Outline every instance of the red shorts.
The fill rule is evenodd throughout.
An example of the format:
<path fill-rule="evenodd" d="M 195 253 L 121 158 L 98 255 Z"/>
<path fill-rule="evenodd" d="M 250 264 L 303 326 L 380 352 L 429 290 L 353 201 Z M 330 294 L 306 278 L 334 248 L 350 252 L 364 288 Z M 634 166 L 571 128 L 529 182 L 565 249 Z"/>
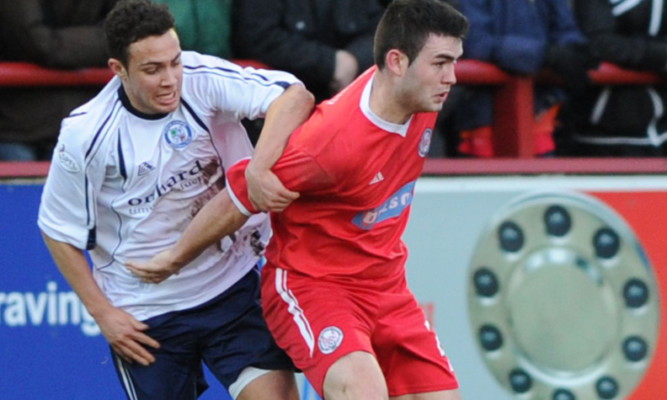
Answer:
<path fill-rule="evenodd" d="M 383 280 L 368 280 L 360 281 L 353 278 L 314 278 L 295 272 L 278 269 L 269 264 L 263 268 L 262 285 L 262 304 L 266 321 L 279 346 L 285 350 L 298 368 L 300 368 L 321 397 L 326 370 L 337 360 L 350 352 L 361 351 L 373 354 L 378 361 L 384 375 L 390 396 L 456 389 L 458 384 L 455 374 L 435 334 L 429 327 L 423 312 L 408 288 L 403 275 L 391 281 Z"/>

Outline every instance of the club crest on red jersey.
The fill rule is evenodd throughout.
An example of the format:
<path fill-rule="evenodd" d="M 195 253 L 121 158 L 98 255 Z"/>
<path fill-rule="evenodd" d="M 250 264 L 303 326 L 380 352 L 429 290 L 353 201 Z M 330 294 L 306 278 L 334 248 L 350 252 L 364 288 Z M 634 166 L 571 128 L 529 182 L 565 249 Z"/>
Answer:
<path fill-rule="evenodd" d="M 170 122 L 166 127 L 164 133 L 165 141 L 175 149 L 182 149 L 186 147 L 192 140 L 192 132 L 190 127 L 183 121 L 176 120 Z"/>
<path fill-rule="evenodd" d="M 431 143 L 432 135 L 432 130 L 433 129 L 427 128 L 424 132 L 420 141 L 418 149 L 418 152 L 421 157 L 426 157 L 429 151 Z"/>
<path fill-rule="evenodd" d="M 323 329 L 320 333 L 318 340 L 318 347 L 320 351 L 324 354 L 329 354 L 335 351 L 340 345 L 344 337 L 342 330 L 335 326 L 330 326 Z"/>

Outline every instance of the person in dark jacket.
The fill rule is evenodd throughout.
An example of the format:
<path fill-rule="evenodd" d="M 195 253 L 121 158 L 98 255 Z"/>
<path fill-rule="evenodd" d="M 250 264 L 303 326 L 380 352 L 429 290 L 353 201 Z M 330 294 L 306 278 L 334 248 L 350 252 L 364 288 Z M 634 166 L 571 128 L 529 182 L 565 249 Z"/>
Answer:
<path fill-rule="evenodd" d="M 532 76 L 546 68 L 553 69 L 563 77 L 569 86 L 585 85 L 588 80 L 586 72 L 591 63 L 585 49 L 586 40 L 577 25 L 568 0 L 468 0 L 459 2 L 460 11 L 470 19 L 471 28 L 466 42 L 464 58 L 490 62 L 513 74 Z M 490 157 L 494 155 L 491 143 L 491 127 L 494 117 L 494 87 L 469 86 L 453 112 L 452 122 L 454 133 L 460 134 L 459 153 L 467 156 L 480 157 Z M 560 105 L 565 97 L 565 92 L 559 86 L 536 86 L 534 97 L 535 126 L 533 131 L 536 155 L 551 155 L 555 148 L 553 134 Z"/>
<path fill-rule="evenodd" d="M 664 110 L 667 105 L 667 87 L 647 85 L 625 85 L 621 86 L 599 86 L 591 88 L 584 96 L 577 96 L 570 110 L 574 124 L 571 135 L 563 141 L 567 145 L 568 155 L 581 156 L 667 156 L 667 115 Z M 667 72 L 667 9 L 662 0 L 611 1 L 607 0 L 575 0 L 574 7 L 578 23 L 590 41 L 591 51 L 598 59 L 629 69 L 651 71 L 664 76 Z"/>
<path fill-rule="evenodd" d="M 36 63 L 46 67 L 69 69 L 106 65 L 107 57 L 104 35 L 101 23 L 117 0 L 89 0 L 85 1 L 65 0 L 0 0 L 0 61 L 20 61 Z M 95 87 L 41 87 L 35 88 L 3 87 L 0 91 L 0 160 L 48 160 L 59 131 L 61 121 L 70 111 L 93 97 L 100 89 Z"/>
<path fill-rule="evenodd" d="M 357 76 L 373 64 L 373 35 L 384 9 L 378 0 L 233 0 L 232 5 L 232 46 L 235 57 L 258 60 L 273 68 L 287 71 L 296 75 L 316 97 L 318 101 L 326 99 L 347 85 Z"/>

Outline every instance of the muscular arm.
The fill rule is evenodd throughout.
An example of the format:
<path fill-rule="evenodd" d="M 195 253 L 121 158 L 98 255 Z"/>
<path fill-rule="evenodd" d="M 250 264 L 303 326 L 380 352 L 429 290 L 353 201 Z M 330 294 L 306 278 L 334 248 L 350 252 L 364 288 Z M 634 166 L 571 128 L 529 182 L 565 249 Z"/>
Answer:
<path fill-rule="evenodd" d="M 176 244 L 170 249 L 160 253 L 149 261 L 144 263 L 133 261 L 127 261 L 127 267 L 138 276 L 148 282 L 159 283 L 163 281 L 193 260 L 208 247 L 224 237 L 229 235 L 236 231 L 247 221 L 248 217 L 241 213 L 231 200 L 228 191 L 224 189 L 211 199 L 197 214 L 188 226 Z"/>
<path fill-rule="evenodd" d="M 262 131 L 256 145 L 253 157 L 246 170 L 250 198 L 253 204 L 258 210 L 279 212 L 298 197 L 298 193 L 287 190 L 270 170 L 282 154 L 291 133 L 309 117 L 314 105 L 314 96 L 301 85 L 291 85 L 285 92 L 272 103 L 268 110 Z"/>
<path fill-rule="evenodd" d="M 87 261 L 82 251 L 67 243 L 55 240 L 42 233 L 45 242 L 57 266 L 70 285 L 77 294 L 88 311 L 94 318 L 108 342 L 117 353 L 129 361 L 135 360 L 143 365 L 148 365 L 156 360 L 153 355 L 143 347 L 140 343 L 156 348 L 160 347 L 159 343 L 143 333 L 147 326 L 123 311 L 113 306 L 108 300 L 95 281 Z"/>

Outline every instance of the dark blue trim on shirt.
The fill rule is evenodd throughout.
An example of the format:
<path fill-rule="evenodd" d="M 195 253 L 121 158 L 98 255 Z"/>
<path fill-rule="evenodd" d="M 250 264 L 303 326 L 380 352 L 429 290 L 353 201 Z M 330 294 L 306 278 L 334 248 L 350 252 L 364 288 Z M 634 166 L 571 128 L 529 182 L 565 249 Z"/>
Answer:
<path fill-rule="evenodd" d="M 210 134 L 210 131 L 199 116 L 195 113 L 194 109 L 182 98 L 181 99 L 181 103 L 184 107 L 190 114 L 200 127 Z"/>
<path fill-rule="evenodd" d="M 87 241 L 86 245 L 86 249 L 89 250 L 95 247 L 96 243 L 96 226 L 92 227 L 94 228 L 89 229 Z M 88 191 L 89 182 L 87 176 L 85 179 L 85 199 L 87 215 L 87 225 L 90 224 L 91 217 L 90 214 L 90 209 Z"/>
<path fill-rule="evenodd" d="M 247 77 L 242 75 L 240 71 L 221 67 L 215 67 L 203 65 L 196 66 L 184 66 L 184 70 L 190 73 L 210 73 L 215 74 L 224 73 L 222 76 L 230 79 L 247 80 Z M 267 77 L 258 73 L 253 73 L 249 75 L 261 84 L 266 86 L 277 85 L 285 88 L 291 85 L 291 83 L 280 81 L 272 81 Z"/>
<path fill-rule="evenodd" d="M 118 148 L 117 148 L 119 160 L 119 171 L 124 181 L 127 181 L 127 176 L 124 158 L 122 147 L 120 131 L 120 128 L 118 131 Z"/>
<path fill-rule="evenodd" d="M 86 246 L 86 250 L 92 250 L 96 245 L 96 227 L 94 227 L 89 230 L 88 238 Z"/>
<path fill-rule="evenodd" d="M 118 87 L 118 95 L 124 107 L 131 113 L 139 118 L 151 120 L 155 120 L 163 118 L 169 114 L 167 113 L 162 113 L 150 114 L 142 112 L 137 109 L 132 105 L 130 100 L 127 96 L 126 91 L 125 93 L 124 89 L 122 85 Z"/>
<path fill-rule="evenodd" d="M 98 130 L 95 134 L 91 143 L 85 154 L 84 160 L 87 160 L 89 156 L 95 145 L 95 144 L 101 133 L 105 128 L 105 127 L 115 112 L 115 103 L 112 111 L 108 114 L 106 118 Z"/>
<path fill-rule="evenodd" d="M 187 65 L 183 67 L 186 70 L 190 70 L 194 71 L 199 70 L 215 70 L 219 71 L 234 74 L 232 75 L 243 76 L 239 70 L 221 67 L 217 67 L 204 65 L 200 65 L 192 66 Z M 251 74 L 268 82 L 271 82 L 268 78 L 260 74 L 255 73 Z"/>
<path fill-rule="evenodd" d="M 119 107 L 117 107 L 119 100 L 116 100 L 112 108 L 93 137 L 90 145 L 85 153 L 84 162 L 87 165 L 89 158 L 95 147 L 95 145 L 98 140 L 103 134 L 109 122 L 116 113 Z M 86 173 L 84 187 L 85 193 L 85 200 L 87 219 L 86 224 L 89 225 L 91 221 L 90 200 L 88 193 L 89 193 L 89 181 Z M 89 250 L 95 247 L 96 243 L 96 226 L 94 226 L 89 230 L 86 248 Z"/>

